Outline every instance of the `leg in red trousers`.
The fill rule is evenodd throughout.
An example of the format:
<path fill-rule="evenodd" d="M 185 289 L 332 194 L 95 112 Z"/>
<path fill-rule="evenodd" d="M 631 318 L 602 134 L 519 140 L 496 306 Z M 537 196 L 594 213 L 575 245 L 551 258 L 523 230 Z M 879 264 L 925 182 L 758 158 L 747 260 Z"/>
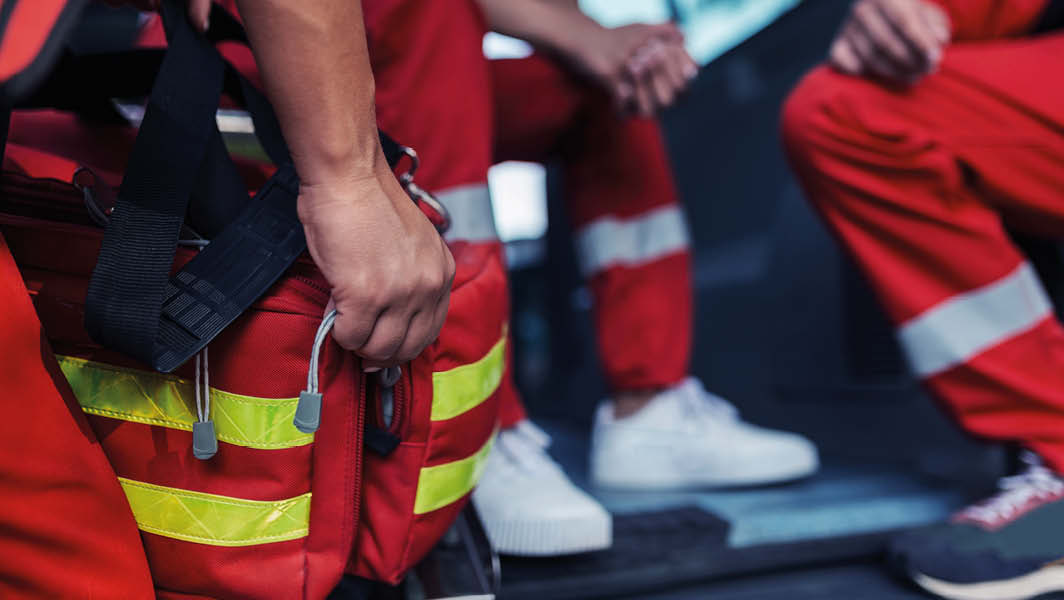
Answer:
<path fill-rule="evenodd" d="M 872 82 L 840 75 L 824 67 L 809 74 L 788 101 L 783 116 L 784 136 L 791 159 L 812 201 L 869 277 L 894 324 L 913 369 L 970 432 L 993 439 L 1017 441 L 1040 454 L 1058 470 L 1064 470 L 1064 332 L 1032 270 L 1007 235 L 1004 227 L 1051 235 L 1064 234 L 1064 82 L 1046 75 L 1064 70 L 1064 35 L 1027 40 L 958 46 L 947 52 L 941 71 L 908 90 L 891 90 Z"/>
<path fill-rule="evenodd" d="M 784 137 L 790 158 L 811 200 L 868 276 L 894 324 L 913 370 L 967 431 L 989 439 L 1017 442 L 1028 449 L 1023 473 L 1003 479 L 999 494 L 959 512 L 948 523 L 899 537 L 891 546 L 892 563 L 925 589 L 945 598 L 1028 598 L 1064 591 L 1064 462 L 1064 332 L 1033 270 L 1010 240 L 1005 228 L 1054 236 L 1064 235 L 1064 80 L 1054 75 L 1064 70 L 1064 34 L 982 44 L 957 44 L 946 52 L 940 71 L 908 89 L 893 89 L 821 68 L 808 75 L 785 105 L 783 119 Z"/>
<path fill-rule="evenodd" d="M 526 59 L 493 61 L 497 160 L 560 160 L 566 202 L 575 232 L 577 256 L 593 294 L 595 326 L 599 352 L 614 399 L 597 409 L 592 436 L 591 475 L 601 485 L 635 488 L 669 488 L 709 484 L 716 485 L 769 483 L 808 475 L 817 468 L 816 448 L 801 436 L 761 429 L 742 422 L 728 402 L 706 391 L 698 380 L 688 376 L 692 330 L 691 258 L 687 226 L 679 201 L 660 128 L 654 120 L 620 117 L 607 97 L 541 56 Z"/>
<path fill-rule="evenodd" d="M 0 346 L 5 350 L 0 375 L 6 414 L 0 425 L 0 598 L 51 598 L 154 598 L 154 590 L 137 527 L 122 489 L 57 364 L 45 338 L 22 278 L 0 235 Z"/>
<path fill-rule="evenodd" d="M 491 61 L 495 102 L 495 160 L 547 161 L 559 157 L 563 169 L 564 193 L 574 231 L 581 272 L 588 278 L 594 301 L 594 316 L 598 348 L 609 386 L 615 391 L 660 390 L 681 383 L 688 374 L 692 326 L 691 261 L 687 227 L 657 121 L 619 117 L 606 96 L 585 85 L 542 55 L 525 59 Z"/>

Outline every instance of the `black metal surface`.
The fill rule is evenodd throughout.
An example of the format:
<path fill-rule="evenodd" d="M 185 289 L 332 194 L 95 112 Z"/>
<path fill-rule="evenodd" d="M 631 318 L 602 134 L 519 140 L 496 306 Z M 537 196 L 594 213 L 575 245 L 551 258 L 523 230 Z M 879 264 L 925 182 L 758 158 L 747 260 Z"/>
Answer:
<path fill-rule="evenodd" d="M 503 558 L 503 600 L 611 598 L 649 593 L 688 584 L 747 574 L 755 574 L 790 568 L 879 557 L 890 532 L 801 541 L 793 543 L 733 548 L 726 544 L 727 523 L 698 508 L 684 508 L 664 511 L 615 516 L 614 546 L 609 551 L 556 559 Z"/>
<path fill-rule="evenodd" d="M 761 574 L 754 576 L 738 577 L 710 583 L 647 594 L 640 594 L 623 597 L 629 600 L 690 600 L 708 598 L 715 600 L 927 600 L 929 596 L 916 589 L 910 583 L 897 579 L 886 572 L 878 560 L 867 560 Z"/>

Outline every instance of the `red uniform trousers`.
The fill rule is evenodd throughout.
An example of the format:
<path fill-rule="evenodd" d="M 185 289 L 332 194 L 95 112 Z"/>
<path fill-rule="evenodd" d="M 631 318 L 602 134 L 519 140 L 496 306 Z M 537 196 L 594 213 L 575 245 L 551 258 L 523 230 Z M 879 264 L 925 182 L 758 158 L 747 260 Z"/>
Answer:
<path fill-rule="evenodd" d="M 898 89 L 820 68 L 809 74 L 787 101 L 783 114 L 783 134 L 790 159 L 812 202 L 866 273 L 897 329 L 898 337 L 914 371 L 969 432 L 991 439 L 1016 441 L 1041 454 L 1057 471 L 1064 471 L 1064 331 L 1032 269 L 1010 239 L 1005 228 L 1051 236 L 1064 235 L 1064 79 L 1064 34 L 1010 40 L 989 38 L 1017 34 L 1032 24 L 1044 2 L 964 1 L 946 3 L 953 18 L 955 37 L 965 40 L 948 48 L 939 71 L 909 89 Z"/>
<path fill-rule="evenodd" d="M 4 353 L 0 374 L 8 417 L 0 420 L 0 545 L 0 597 L 7 599 L 68 598 L 151 598 L 155 593 L 137 528 L 117 478 L 55 360 L 38 322 L 31 299 L 2 236 L 0 236 L 0 345 Z"/>
<path fill-rule="evenodd" d="M 565 191 L 583 272 L 589 279 L 594 298 L 597 340 L 610 387 L 620 390 L 664 387 L 678 382 L 687 374 L 692 326 L 689 237 L 658 127 L 653 121 L 617 118 L 607 98 L 583 85 L 545 58 L 487 61 L 481 52 L 484 23 L 472 2 L 448 3 L 446 10 L 407 0 L 364 3 L 378 99 L 378 119 L 383 129 L 420 153 L 423 166 L 417 177 L 420 185 L 434 192 L 451 212 L 455 224 L 447 235 L 451 244 L 473 244 L 501 254 L 486 187 L 487 171 L 493 162 L 505 160 L 542 161 L 560 157 L 564 169 Z M 508 376 L 501 422 L 510 426 L 525 416 Z"/>
<path fill-rule="evenodd" d="M 660 129 L 655 120 L 619 118 L 608 98 L 541 56 L 524 59 L 491 61 L 495 111 L 495 160 L 560 161 L 565 199 L 574 232 L 577 260 L 592 292 L 597 343 L 608 384 L 614 390 L 656 389 L 676 384 L 688 374 L 692 329 L 691 261 L 687 223 L 678 197 Z"/>

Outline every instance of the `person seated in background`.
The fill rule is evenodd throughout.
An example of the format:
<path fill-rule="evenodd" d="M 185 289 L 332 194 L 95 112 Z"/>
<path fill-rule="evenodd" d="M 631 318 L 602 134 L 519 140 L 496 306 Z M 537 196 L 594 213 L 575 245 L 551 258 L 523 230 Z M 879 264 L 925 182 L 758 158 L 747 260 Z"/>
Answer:
<path fill-rule="evenodd" d="M 959 512 L 946 524 L 899 538 L 892 546 L 892 558 L 916 583 L 945 598 L 1019 599 L 1064 590 L 1064 394 L 1064 331 L 1032 267 L 1009 238 L 1008 229 L 1046 236 L 1064 236 L 1064 32 L 1051 31 L 1064 15 L 1064 3 L 1044 0 L 858 0 L 831 47 L 828 64 L 809 73 L 786 102 L 782 118 L 783 138 L 790 159 L 810 200 L 866 274 L 893 323 L 913 371 L 968 432 L 989 439 L 1017 443 L 1025 449 L 1026 470 L 1003 480 L 999 494 Z"/>
<path fill-rule="evenodd" d="M 672 24 L 639 24 L 607 29 L 580 12 L 575 0 L 479 0 L 491 30 L 529 41 L 540 53 L 527 58 L 489 61 L 494 122 L 493 160 L 561 161 L 564 198 L 574 230 L 577 259 L 592 292 L 597 346 L 612 397 L 598 406 L 592 431 L 590 470 L 593 483 L 614 488 L 651 489 L 767 484 L 809 476 L 819 467 L 815 445 L 799 435 L 760 428 L 744 422 L 729 402 L 711 393 L 690 372 L 692 327 L 691 256 L 687 226 L 655 115 L 672 104 L 698 73 L 696 65 L 683 46 L 683 36 Z M 503 408 L 503 428 L 473 499 L 493 541 L 504 553 L 544 555 L 599 549 L 609 545 L 609 514 L 589 496 L 575 488 L 546 452 L 548 438 L 527 420 L 516 397 Z M 486 205 L 479 215 L 458 216 L 456 223 L 469 218 L 492 219 Z M 464 207 L 448 206 L 456 216 Z"/>

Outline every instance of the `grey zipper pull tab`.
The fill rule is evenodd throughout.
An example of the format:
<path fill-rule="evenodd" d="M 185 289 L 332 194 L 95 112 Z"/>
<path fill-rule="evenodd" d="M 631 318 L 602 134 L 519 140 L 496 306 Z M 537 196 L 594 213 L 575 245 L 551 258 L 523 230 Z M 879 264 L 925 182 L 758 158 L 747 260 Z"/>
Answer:
<path fill-rule="evenodd" d="M 307 388 L 301 391 L 292 424 L 300 431 L 304 433 L 315 433 L 320 425 L 323 395 L 319 392 L 318 371 L 321 347 L 327 335 L 333 326 L 337 313 L 334 309 L 325 316 L 316 334 L 310 358 L 308 371 Z"/>
<path fill-rule="evenodd" d="M 293 423 L 298 430 L 304 433 L 312 433 L 316 432 L 320 425 L 320 421 L 322 400 L 322 394 L 305 390 L 300 393 Z"/>
<path fill-rule="evenodd" d="M 195 396 L 197 411 L 197 419 L 193 424 L 193 442 L 192 447 L 194 457 L 201 460 L 207 460 L 213 457 L 218 451 L 218 443 L 214 424 L 210 417 L 210 396 L 208 355 L 206 346 L 202 352 L 196 355 L 195 370 Z"/>
<path fill-rule="evenodd" d="M 210 459 L 217 453 L 218 445 L 215 429 L 213 421 L 198 421 L 193 423 L 193 454 L 197 459 L 204 460 Z"/>

